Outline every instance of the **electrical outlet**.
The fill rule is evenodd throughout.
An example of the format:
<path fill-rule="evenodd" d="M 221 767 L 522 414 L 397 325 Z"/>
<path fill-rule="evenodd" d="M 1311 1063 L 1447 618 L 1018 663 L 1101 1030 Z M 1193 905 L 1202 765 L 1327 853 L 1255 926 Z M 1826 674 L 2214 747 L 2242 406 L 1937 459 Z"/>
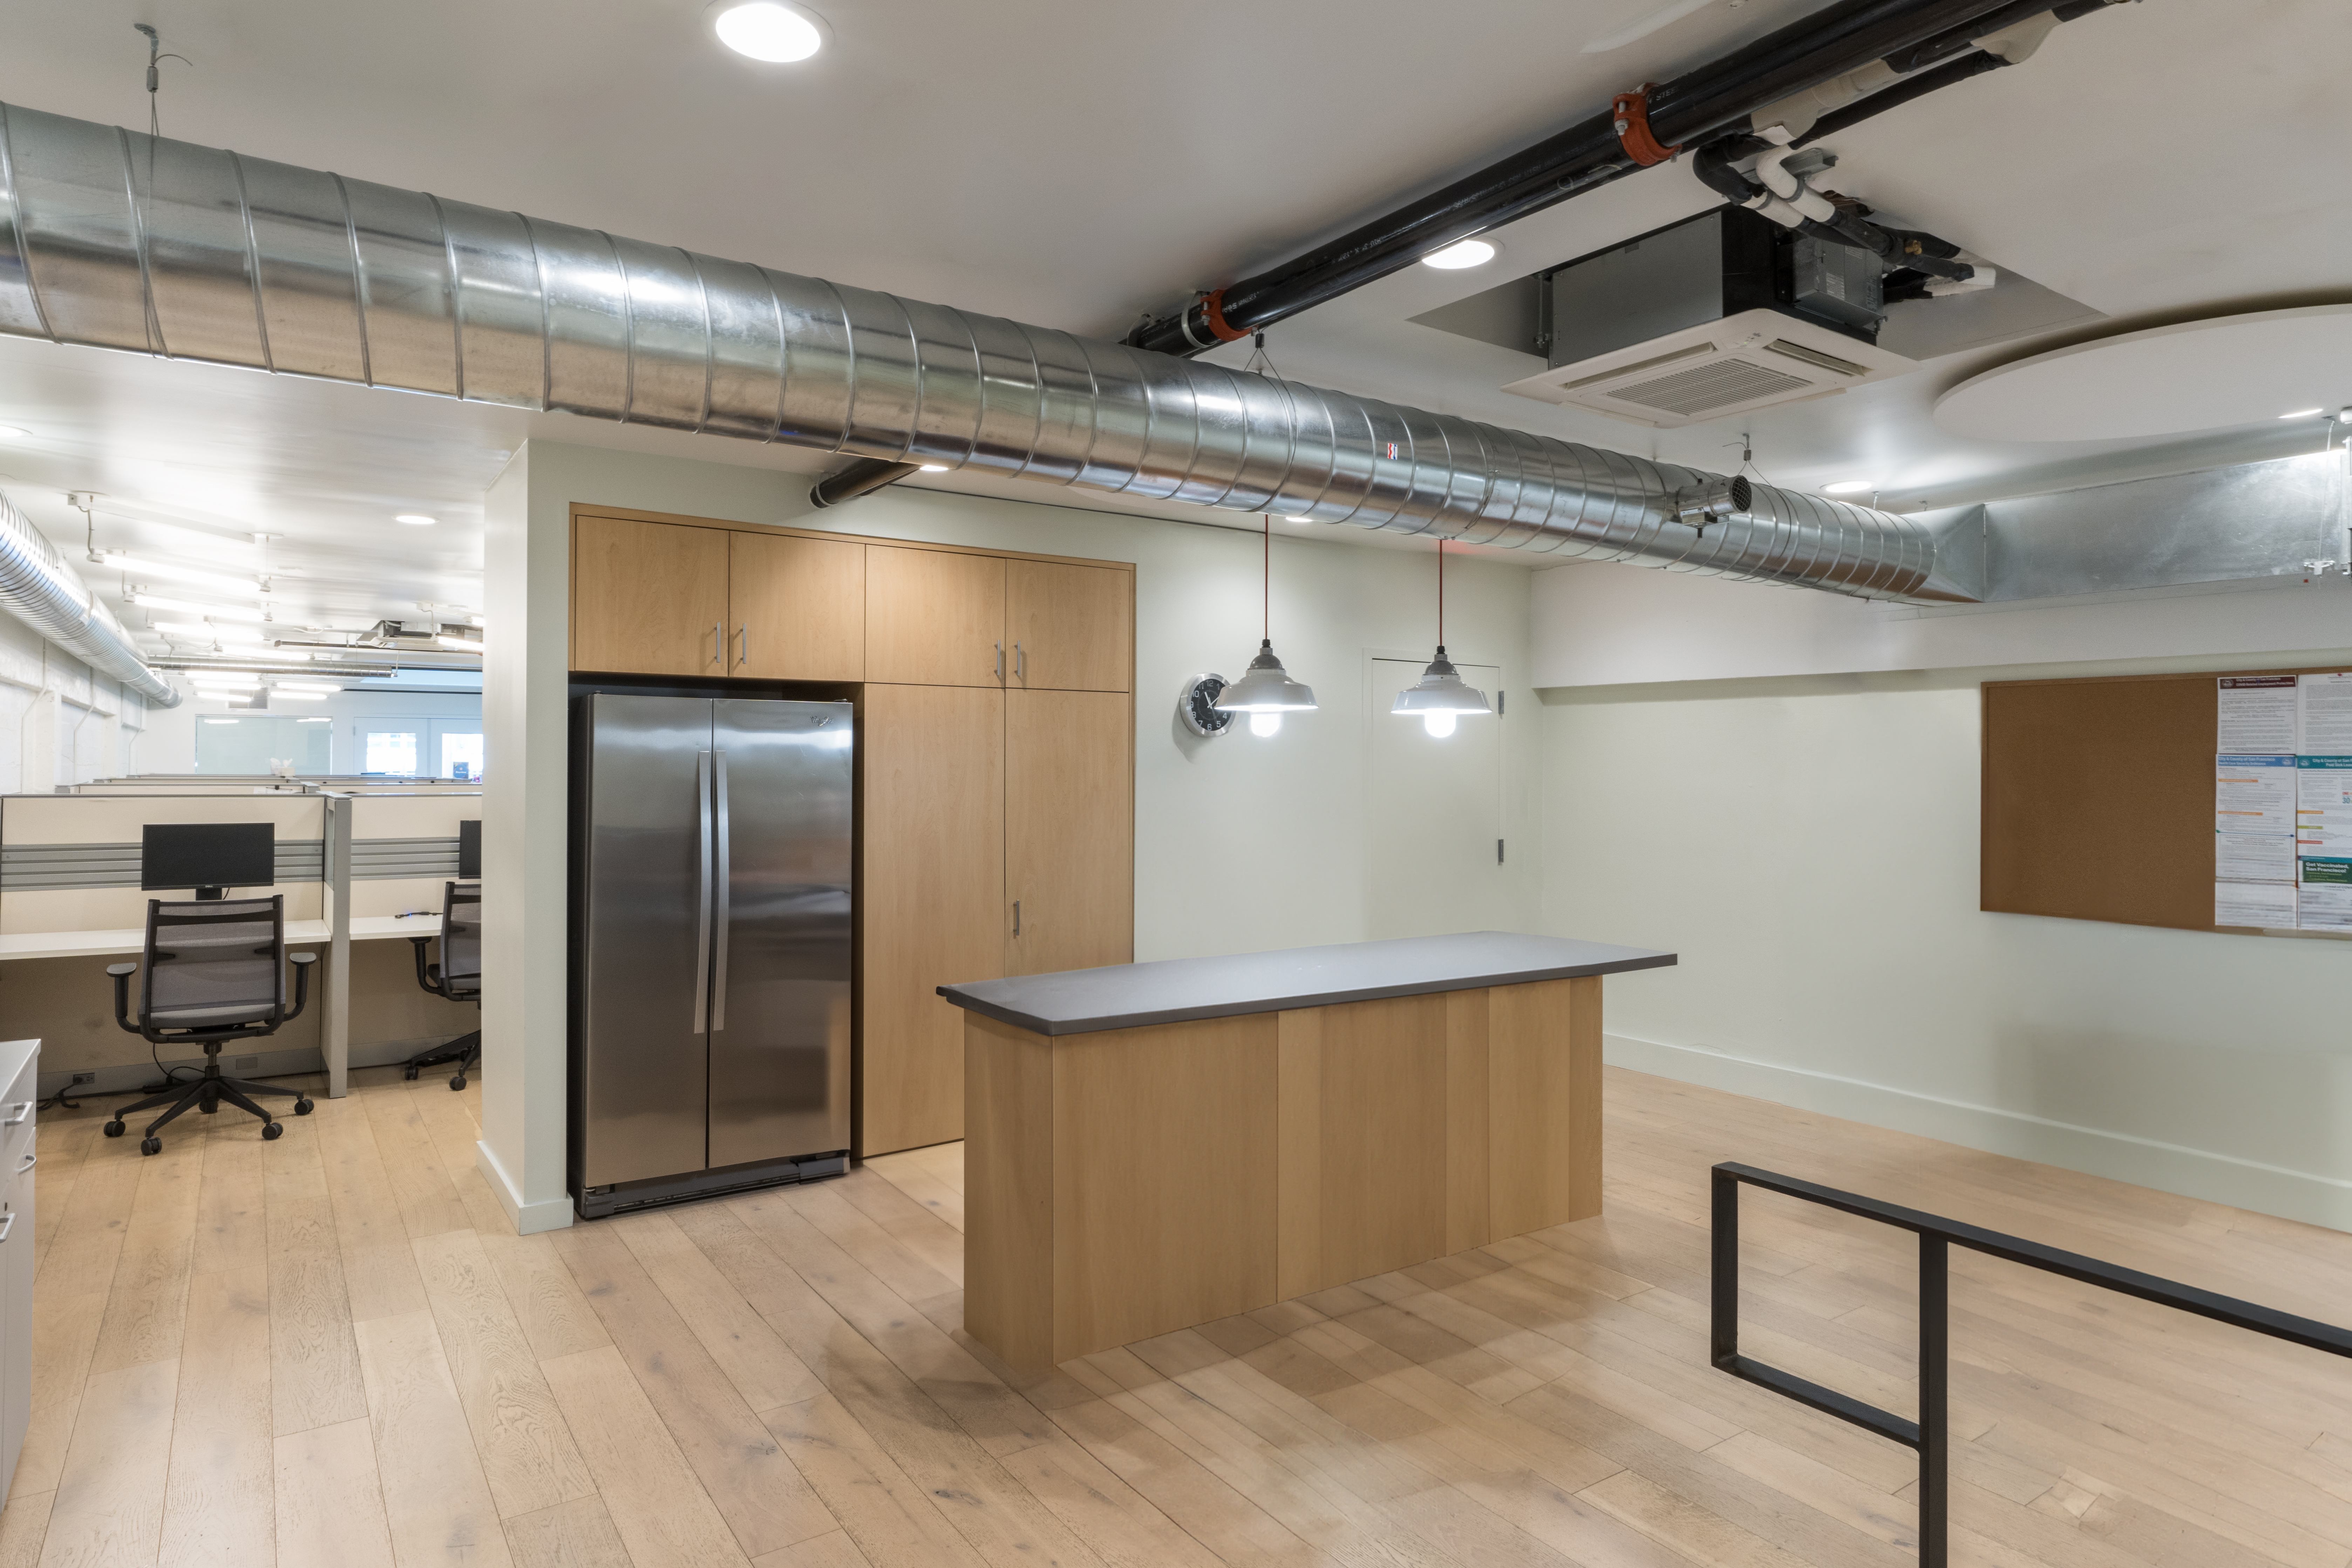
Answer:
<path fill-rule="evenodd" d="M 261 1058 L 257 1055 L 249 1055 L 235 1058 L 232 1064 L 233 1068 L 239 1070 L 257 1069 L 259 1065 Z"/>
<path fill-rule="evenodd" d="M 94 1083 L 97 1075 L 93 1072 L 75 1072 L 70 1075 L 69 1086 L 78 1086 Z"/>

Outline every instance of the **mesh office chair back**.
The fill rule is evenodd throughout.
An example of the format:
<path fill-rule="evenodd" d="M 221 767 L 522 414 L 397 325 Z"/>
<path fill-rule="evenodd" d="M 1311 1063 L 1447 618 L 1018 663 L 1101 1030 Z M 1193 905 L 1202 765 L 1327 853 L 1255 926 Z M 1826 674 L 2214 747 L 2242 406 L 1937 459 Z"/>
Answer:
<path fill-rule="evenodd" d="M 175 902 L 150 900 L 142 1017 L 154 1028 L 209 1030 L 280 1020 L 286 1005 L 282 895 L 261 899 Z"/>
<path fill-rule="evenodd" d="M 444 984 L 452 995 L 475 995 L 480 991 L 481 951 L 479 911 L 480 882 L 446 882 L 441 934 L 441 973 Z"/>

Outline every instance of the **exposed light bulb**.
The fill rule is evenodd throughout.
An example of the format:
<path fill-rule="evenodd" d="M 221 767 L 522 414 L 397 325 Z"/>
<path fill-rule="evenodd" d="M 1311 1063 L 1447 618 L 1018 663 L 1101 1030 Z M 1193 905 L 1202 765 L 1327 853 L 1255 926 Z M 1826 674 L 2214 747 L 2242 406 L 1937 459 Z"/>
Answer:
<path fill-rule="evenodd" d="M 1423 263 L 1440 269 L 1461 269 L 1481 266 L 1492 259 L 1496 251 L 1493 244 L 1480 239 L 1469 238 L 1442 248 L 1422 258 Z"/>
<path fill-rule="evenodd" d="M 1249 714 L 1249 731 L 1255 736 L 1264 738 L 1272 737 L 1280 731 L 1282 724 L 1282 714 L 1278 711 L 1255 711 Z"/>
<path fill-rule="evenodd" d="M 1423 712 L 1423 719 L 1425 733 L 1433 739 L 1444 739 L 1453 734 L 1456 727 L 1456 714 L 1450 710 L 1431 710 Z"/>
<path fill-rule="evenodd" d="M 790 6 L 769 0 L 755 0 L 723 10 L 713 23 L 719 40 L 735 52 L 766 63 L 789 63 L 805 59 L 819 52 L 824 43 L 823 34 L 807 16 Z"/>

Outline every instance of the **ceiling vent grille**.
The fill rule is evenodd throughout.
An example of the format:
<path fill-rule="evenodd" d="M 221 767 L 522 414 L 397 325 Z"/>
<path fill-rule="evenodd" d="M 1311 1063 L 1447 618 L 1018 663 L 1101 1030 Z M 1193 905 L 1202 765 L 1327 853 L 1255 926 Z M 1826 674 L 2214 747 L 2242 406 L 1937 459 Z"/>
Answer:
<path fill-rule="evenodd" d="M 1610 395 L 1618 400 L 1675 415 L 1697 416 L 1717 407 L 1811 390 L 1811 383 L 1737 359 L 1720 359 L 1709 363 L 1612 389 Z"/>
<path fill-rule="evenodd" d="M 1509 384 L 1504 390 L 1542 401 L 1579 407 L 1647 425 L 1670 427 L 1733 416 L 1756 408 L 1841 392 L 1848 387 L 1916 369 L 1915 362 L 1779 310 L 1756 308 L 1568 363 Z"/>

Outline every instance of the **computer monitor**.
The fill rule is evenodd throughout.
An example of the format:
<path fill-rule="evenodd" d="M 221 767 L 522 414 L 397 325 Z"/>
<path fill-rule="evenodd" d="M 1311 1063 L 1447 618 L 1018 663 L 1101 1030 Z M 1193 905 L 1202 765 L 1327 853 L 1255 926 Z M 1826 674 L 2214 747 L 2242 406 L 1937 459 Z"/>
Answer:
<path fill-rule="evenodd" d="M 477 880 L 480 879 L 481 823 L 479 819 L 461 819 L 459 823 L 458 847 L 458 879 L 465 880 Z"/>
<path fill-rule="evenodd" d="M 270 887 L 276 880 L 273 824 L 260 823 L 153 824 L 143 826 L 141 879 L 142 890 L 173 890 L 193 888 L 199 900 L 219 900 L 230 887 Z"/>

